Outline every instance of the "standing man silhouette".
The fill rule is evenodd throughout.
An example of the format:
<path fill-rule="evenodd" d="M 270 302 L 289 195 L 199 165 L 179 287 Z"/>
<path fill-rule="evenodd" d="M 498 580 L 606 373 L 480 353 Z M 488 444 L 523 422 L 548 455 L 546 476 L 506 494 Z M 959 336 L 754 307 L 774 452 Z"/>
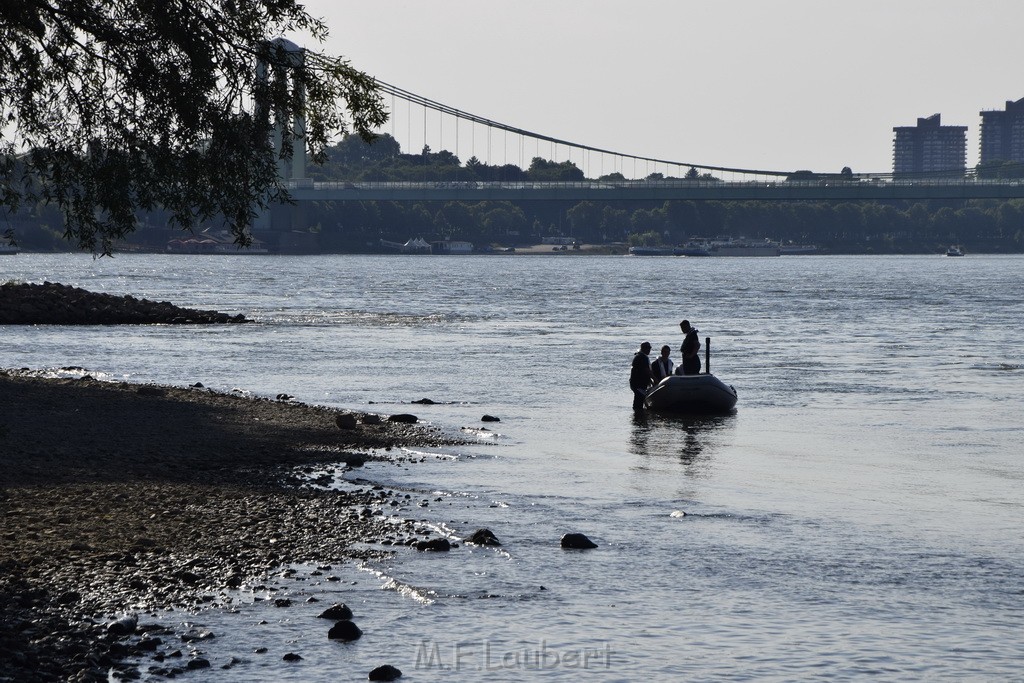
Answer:
<path fill-rule="evenodd" d="M 699 355 L 701 347 L 697 329 L 691 326 L 689 320 L 683 320 L 680 324 L 681 330 L 685 336 L 684 341 L 681 347 L 682 363 L 682 375 L 695 375 L 700 374 L 701 368 L 701 361 Z"/>

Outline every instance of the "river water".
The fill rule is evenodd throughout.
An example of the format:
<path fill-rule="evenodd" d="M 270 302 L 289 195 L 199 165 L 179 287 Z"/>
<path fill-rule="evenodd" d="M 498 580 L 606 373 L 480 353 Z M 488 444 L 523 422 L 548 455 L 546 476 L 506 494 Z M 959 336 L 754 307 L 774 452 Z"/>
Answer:
<path fill-rule="evenodd" d="M 281 611 L 240 591 L 234 610 L 160 616 L 167 622 L 188 618 L 219 633 L 201 649 L 219 669 L 216 680 L 364 680 L 372 667 L 390 662 L 411 681 L 559 679 L 625 680 L 855 678 L 953 680 L 1019 677 L 1024 653 L 1024 346 L 1024 257 L 802 257 L 710 259 L 575 256 L 309 257 L 124 255 L 95 261 L 90 256 L 22 254 L 0 260 L 0 280 L 49 281 L 247 315 L 255 324 L 223 327 L 0 328 L 0 366 L 45 369 L 79 365 L 98 377 L 291 395 L 304 402 L 382 412 L 412 412 L 442 429 L 476 436 L 480 445 L 428 452 L 410 466 L 373 464 L 353 475 L 410 494 L 411 510 L 398 511 L 455 538 L 487 526 L 503 543 L 501 548 L 460 547 L 450 553 L 418 553 L 402 546 L 388 561 L 321 572 L 305 566 L 279 593 L 322 600 Z M 641 341 L 672 345 L 677 362 L 682 317 L 712 338 L 712 371 L 740 394 L 735 415 L 699 420 L 633 416 L 627 380 L 630 359 Z M 334 600 L 349 603 L 365 636 L 348 645 L 328 641 L 314 615 Z M 557 541 L 566 532 L 584 532 L 600 546 L 590 551 L 562 551 Z M 300 653 L 301 662 L 282 662 L 284 652 Z M 407 405 L 424 397 L 438 405 Z"/>

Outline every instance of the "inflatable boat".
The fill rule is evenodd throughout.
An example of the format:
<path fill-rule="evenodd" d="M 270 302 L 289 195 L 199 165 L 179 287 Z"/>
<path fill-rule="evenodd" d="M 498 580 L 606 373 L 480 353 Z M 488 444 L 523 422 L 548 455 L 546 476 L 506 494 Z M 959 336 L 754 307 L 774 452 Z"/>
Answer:
<path fill-rule="evenodd" d="M 733 387 L 724 383 L 712 374 L 698 374 L 696 375 L 672 375 L 664 378 L 648 393 L 645 402 L 646 407 L 653 411 L 681 413 L 723 413 L 732 410 L 737 402 L 737 393 Z"/>

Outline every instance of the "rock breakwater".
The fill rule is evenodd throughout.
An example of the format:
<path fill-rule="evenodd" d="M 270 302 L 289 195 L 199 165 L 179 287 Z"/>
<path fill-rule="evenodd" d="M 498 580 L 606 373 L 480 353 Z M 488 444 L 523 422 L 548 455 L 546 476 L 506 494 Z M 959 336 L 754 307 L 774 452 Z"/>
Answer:
<path fill-rule="evenodd" d="M 81 288 L 49 282 L 40 284 L 8 282 L 0 285 L 0 325 L 33 325 L 37 324 L 66 325 L 174 324 L 220 324 L 249 322 L 242 314 L 232 315 L 215 311 L 185 308 L 166 302 L 157 302 L 128 295 L 122 296 L 91 292 Z"/>

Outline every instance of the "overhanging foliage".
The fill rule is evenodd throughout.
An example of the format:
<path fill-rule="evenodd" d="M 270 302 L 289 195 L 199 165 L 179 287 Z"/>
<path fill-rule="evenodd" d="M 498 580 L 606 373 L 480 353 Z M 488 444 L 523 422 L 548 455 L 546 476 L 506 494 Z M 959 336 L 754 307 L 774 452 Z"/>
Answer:
<path fill-rule="evenodd" d="M 331 137 L 350 129 L 367 138 L 387 117 L 373 79 L 351 67 L 346 61 L 307 49 L 300 66 L 279 36 L 302 31 L 321 41 L 327 29 L 294 0 L 17 0 L 0 4 L 0 207 L 13 211 L 26 202 L 46 201 L 61 207 L 66 217 L 66 237 L 91 252 L 109 253 L 114 240 L 134 230 L 137 212 L 163 206 L 175 224 L 186 228 L 222 216 L 239 242 L 246 241 L 246 228 L 258 209 L 287 196 L 276 169 L 279 155 L 270 142 L 274 122 L 290 122 L 298 114 L 305 118 L 305 142 L 314 161 L 320 158 Z M 290 157 L 293 130 L 285 125 L 281 155 Z"/>

